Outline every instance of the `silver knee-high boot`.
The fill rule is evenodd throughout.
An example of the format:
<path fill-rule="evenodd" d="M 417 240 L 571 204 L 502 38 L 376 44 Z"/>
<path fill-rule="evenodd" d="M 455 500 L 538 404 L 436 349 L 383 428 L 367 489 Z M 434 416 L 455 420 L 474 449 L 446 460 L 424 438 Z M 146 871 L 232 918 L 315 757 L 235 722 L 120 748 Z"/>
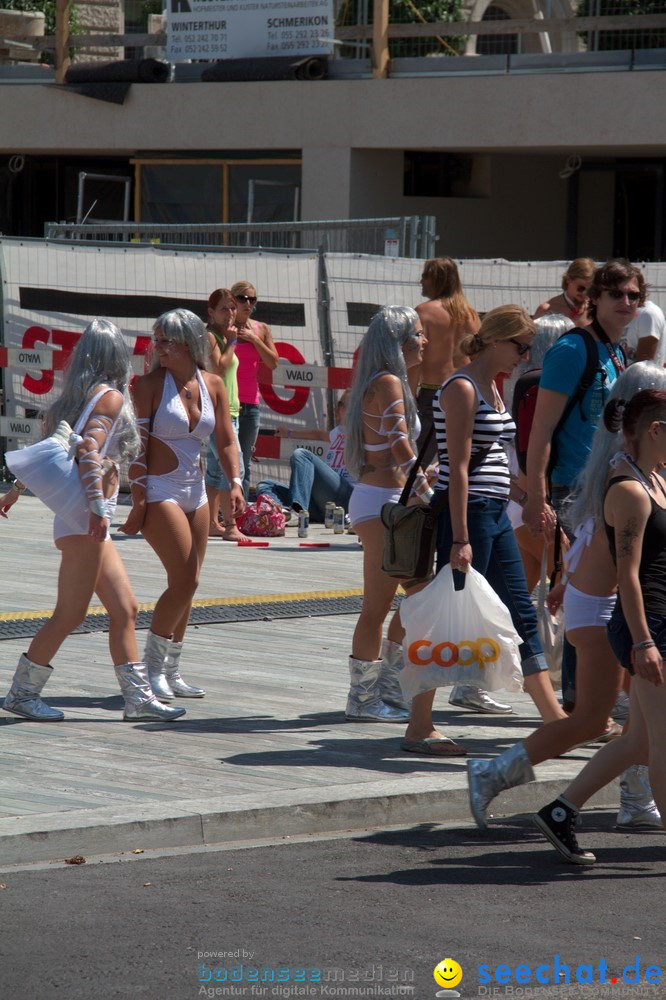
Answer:
<path fill-rule="evenodd" d="M 382 664 L 378 680 L 382 701 L 387 704 L 406 711 L 410 711 L 411 701 L 406 700 L 402 692 L 399 676 L 404 664 L 403 645 L 384 638 L 382 645 L 381 654 Z"/>
<path fill-rule="evenodd" d="M 5 697 L 3 706 L 4 710 L 16 715 L 34 721 L 47 722 L 62 721 L 65 717 L 61 711 L 51 708 L 39 697 L 44 686 L 52 674 L 53 669 L 50 665 L 44 666 L 35 663 L 28 659 L 27 654 L 22 654 L 15 672 L 9 692 Z"/>
<path fill-rule="evenodd" d="M 172 707 L 161 704 L 156 697 L 149 682 L 145 663 L 141 662 L 135 663 L 130 662 L 123 664 L 115 665 L 114 669 L 125 701 L 124 720 L 129 721 L 141 720 L 158 721 L 172 721 L 184 715 L 185 709 Z"/>
<path fill-rule="evenodd" d="M 616 821 L 617 827 L 638 829 L 643 828 L 662 828 L 662 819 L 657 806 L 653 799 L 651 787 L 649 781 L 649 768 L 645 765 L 633 765 L 623 772 L 620 778 L 620 807 Z"/>
<path fill-rule="evenodd" d="M 409 718 L 409 713 L 401 709 L 388 705 L 383 702 L 379 685 L 379 676 L 383 661 L 379 660 L 371 661 L 364 661 L 349 656 L 350 686 L 345 715 L 349 721 L 388 721 L 403 722 Z"/>
<path fill-rule="evenodd" d="M 180 668 L 179 666 L 183 643 L 171 641 L 169 643 L 165 666 L 165 675 L 167 684 L 175 696 L 189 698 L 203 698 L 206 693 L 204 689 L 186 683 L 180 674 Z"/>
<path fill-rule="evenodd" d="M 472 760 L 468 762 L 468 780 L 470 808 L 475 821 L 482 830 L 487 828 L 486 810 L 493 799 L 503 790 L 535 780 L 535 776 L 522 740 L 502 753 L 498 758 L 491 760 Z"/>
<path fill-rule="evenodd" d="M 149 682 L 153 692 L 160 701 L 171 701 L 175 697 L 165 675 L 166 660 L 171 643 L 171 639 L 156 634 L 149 630 L 143 657 L 147 669 Z"/>

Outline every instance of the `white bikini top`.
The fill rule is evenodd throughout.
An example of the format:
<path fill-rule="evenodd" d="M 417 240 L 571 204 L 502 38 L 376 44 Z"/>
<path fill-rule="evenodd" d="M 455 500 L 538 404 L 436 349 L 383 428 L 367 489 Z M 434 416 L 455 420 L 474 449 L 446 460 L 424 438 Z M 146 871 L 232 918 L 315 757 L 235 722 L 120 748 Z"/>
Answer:
<path fill-rule="evenodd" d="M 177 471 L 186 471 L 199 470 L 201 443 L 213 432 L 215 425 L 215 414 L 211 398 L 200 370 L 197 368 L 196 374 L 200 392 L 200 403 L 201 415 L 194 427 L 190 429 L 188 414 L 171 373 L 167 370 L 165 374 L 162 396 L 159 406 L 154 416 L 151 431 L 152 436 L 169 446 L 176 455 L 179 463 Z"/>
<path fill-rule="evenodd" d="M 385 408 L 381 415 L 373 414 L 367 411 L 362 411 L 363 418 L 370 417 L 379 422 L 379 427 L 372 426 L 367 420 L 363 420 L 364 425 L 374 433 L 385 438 L 384 442 L 372 444 L 364 442 L 363 446 L 366 451 L 375 452 L 390 449 L 393 444 L 400 440 L 408 440 L 408 435 L 403 427 L 405 423 L 405 414 L 396 412 L 394 407 L 403 405 L 403 400 L 396 400 Z M 414 440 L 418 439 L 421 429 L 420 420 L 416 414 L 414 430 Z M 384 374 L 392 374 L 387 371 L 379 371 L 372 379 L 378 378 Z"/>

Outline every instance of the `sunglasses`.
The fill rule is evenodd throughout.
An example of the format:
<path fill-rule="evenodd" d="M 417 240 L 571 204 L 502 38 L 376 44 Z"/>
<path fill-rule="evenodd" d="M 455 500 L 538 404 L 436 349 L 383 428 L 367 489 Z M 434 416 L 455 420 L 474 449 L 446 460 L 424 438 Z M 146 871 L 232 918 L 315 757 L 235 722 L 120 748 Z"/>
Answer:
<path fill-rule="evenodd" d="M 523 357 L 525 355 L 529 352 L 531 348 L 531 344 L 524 343 L 517 340 L 513 338 L 509 338 L 509 342 L 510 342 L 516 346 L 519 357 Z"/>
<path fill-rule="evenodd" d="M 235 296 L 235 297 L 238 302 L 254 305 L 257 303 L 257 296 L 249 296 L 245 294 L 239 294 Z"/>
<path fill-rule="evenodd" d="M 642 293 L 635 291 L 622 291 L 616 288 L 606 288 L 605 290 L 608 294 L 610 298 L 618 301 L 626 297 L 630 303 L 637 303 L 640 299 Z"/>

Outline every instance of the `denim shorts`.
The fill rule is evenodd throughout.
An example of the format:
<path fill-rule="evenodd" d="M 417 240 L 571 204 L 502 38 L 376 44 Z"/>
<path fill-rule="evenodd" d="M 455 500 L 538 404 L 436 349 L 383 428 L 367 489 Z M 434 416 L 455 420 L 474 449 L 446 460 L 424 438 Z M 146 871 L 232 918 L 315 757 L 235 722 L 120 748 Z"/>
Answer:
<path fill-rule="evenodd" d="M 616 606 L 607 628 L 609 643 L 614 654 L 623 667 L 633 675 L 634 671 L 631 661 L 631 654 L 634 641 L 621 609 Z M 666 616 L 646 612 L 646 620 L 650 634 L 663 658 L 666 659 Z"/>

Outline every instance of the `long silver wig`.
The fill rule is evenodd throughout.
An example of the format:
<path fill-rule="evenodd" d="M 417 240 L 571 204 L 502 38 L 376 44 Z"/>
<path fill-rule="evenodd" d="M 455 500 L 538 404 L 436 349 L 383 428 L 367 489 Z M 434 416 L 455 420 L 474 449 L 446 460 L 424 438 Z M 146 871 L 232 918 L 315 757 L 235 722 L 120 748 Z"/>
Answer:
<path fill-rule="evenodd" d="M 597 528 L 601 526 L 603 518 L 603 503 L 609 471 L 609 463 L 614 454 L 625 447 L 622 431 L 612 432 L 606 429 L 601 418 L 593 436 L 590 454 L 580 477 L 576 498 L 572 504 L 570 518 L 572 525 L 579 525 L 592 515 L 596 518 Z M 617 379 L 611 388 L 607 401 L 614 399 L 630 400 L 638 391 L 645 389 L 655 389 L 666 392 L 666 369 L 653 362 L 646 361 L 633 364 Z"/>
<path fill-rule="evenodd" d="M 121 392 L 124 399 L 116 430 L 120 458 L 132 460 L 139 450 L 139 438 L 133 405 L 129 393 L 129 383 L 131 376 L 129 351 L 124 337 L 116 325 L 109 319 L 97 318 L 91 321 L 85 329 L 73 352 L 65 373 L 62 395 L 50 406 L 45 418 L 46 433 L 50 434 L 61 420 L 66 420 L 73 426 L 98 386 L 107 385 Z"/>
<path fill-rule="evenodd" d="M 194 362 L 199 369 L 209 370 L 210 352 L 210 345 L 206 327 L 199 317 L 187 309 L 180 308 L 168 311 L 159 316 L 153 325 L 153 331 L 161 331 L 165 339 L 177 343 L 186 345 Z M 155 351 L 151 367 L 153 371 L 161 366 L 159 357 Z"/>
<path fill-rule="evenodd" d="M 544 316 L 534 320 L 537 331 L 531 345 L 528 358 L 518 364 L 511 377 L 505 380 L 503 392 L 505 403 L 508 409 L 512 408 L 514 391 L 517 380 L 525 373 L 542 368 L 545 355 L 551 346 L 564 334 L 573 328 L 575 324 L 565 316 L 558 314 L 548 314 Z"/>
<path fill-rule="evenodd" d="M 388 372 L 397 376 L 401 380 L 409 438 L 413 441 L 416 412 L 415 402 L 407 380 L 407 371 L 402 351 L 403 345 L 411 338 L 415 337 L 414 331 L 419 323 L 419 317 L 415 310 L 407 306 L 389 305 L 384 307 L 373 317 L 360 345 L 346 416 L 346 433 L 345 462 L 347 469 L 357 478 L 364 463 L 364 450 L 363 433 L 364 419 L 363 412 L 365 396 L 374 378 L 382 372 Z"/>

